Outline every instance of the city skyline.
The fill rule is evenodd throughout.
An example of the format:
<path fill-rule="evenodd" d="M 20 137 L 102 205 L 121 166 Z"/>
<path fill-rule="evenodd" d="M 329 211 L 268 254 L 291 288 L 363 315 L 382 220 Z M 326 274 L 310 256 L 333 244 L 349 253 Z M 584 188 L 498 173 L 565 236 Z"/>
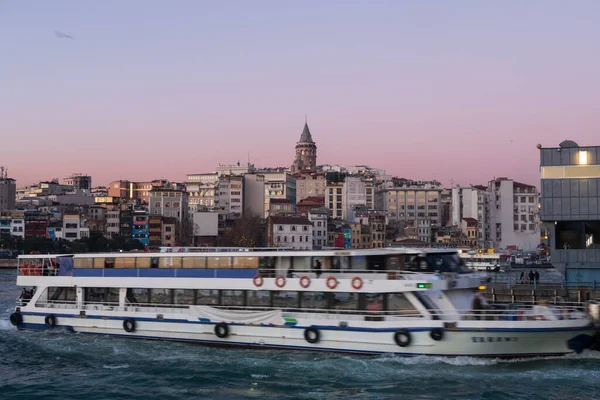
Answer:
<path fill-rule="evenodd" d="M 0 160 L 20 186 L 80 172 L 92 175 L 95 186 L 119 179 L 142 181 L 160 178 L 183 182 L 186 174 L 213 171 L 216 165 L 250 161 L 259 166 L 290 166 L 294 159 L 294 147 L 302 131 L 305 113 L 318 149 L 318 164 L 365 164 L 386 170 L 389 174 L 423 180 L 437 179 L 445 185 L 482 184 L 500 175 L 540 186 L 538 143 L 551 148 L 568 138 L 584 146 L 592 144 L 596 126 L 600 124 L 600 83 L 595 77 L 600 61 L 595 52 L 600 36 L 593 17 L 600 11 L 600 3 L 583 1 L 573 5 L 549 1 L 489 3 L 463 2 L 448 4 L 339 2 L 295 4 L 272 2 L 214 4 L 182 1 L 175 7 L 151 1 L 70 3 L 18 2 L 0 5 L 0 49 L 9 56 L 0 66 L 3 88 L 0 97 L 0 129 L 3 139 Z M 57 38 L 55 30 L 71 36 L 73 40 Z"/>

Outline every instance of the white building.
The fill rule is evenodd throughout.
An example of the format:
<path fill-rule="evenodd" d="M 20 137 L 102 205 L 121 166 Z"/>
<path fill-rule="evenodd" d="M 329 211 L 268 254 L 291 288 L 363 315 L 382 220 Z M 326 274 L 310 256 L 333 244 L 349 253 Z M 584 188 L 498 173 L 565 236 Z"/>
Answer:
<path fill-rule="evenodd" d="M 17 236 L 23 238 L 25 237 L 25 225 L 24 218 L 22 217 L 13 217 L 11 220 L 11 233 L 13 236 Z"/>
<path fill-rule="evenodd" d="M 331 217 L 339 219 L 348 220 L 353 210 L 358 206 L 366 207 L 368 209 L 374 209 L 374 204 L 375 190 L 372 182 L 358 177 L 349 177 L 345 178 L 343 182 L 331 182 L 327 184 L 325 195 L 325 206 L 329 208 Z"/>
<path fill-rule="evenodd" d="M 169 189 L 155 188 L 149 192 L 149 211 L 150 215 L 160 215 L 167 218 L 174 218 L 178 227 L 176 234 L 178 239 L 182 240 L 184 235 L 188 234 L 187 229 L 189 225 L 189 215 L 188 202 L 189 196 L 187 192 L 180 190 L 173 190 Z"/>
<path fill-rule="evenodd" d="M 225 211 L 226 214 L 232 216 L 241 216 L 243 212 L 243 176 L 226 176 L 219 179 L 217 186 L 214 190 L 219 193 L 215 200 L 215 207 Z"/>
<path fill-rule="evenodd" d="M 89 237 L 89 228 L 84 228 L 81 216 L 78 214 L 66 214 L 63 216 L 62 237 L 64 239 L 70 241 L 78 240 L 84 237 Z"/>
<path fill-rule="evenodd" d="M 308 218 L 304 217 L 276 216 L 269 217 L 268 227 L 269 245 L 272 247 L 280 247 L 298 250 L 313 250 L 313 226 L 311 222 Z"/>
<path fill-rule="evenodd" d="M 202 174 L 187 174 L 186 190 L 189 194 L 189 203 L 190 211 L 196 211 L 200 205 L 211 208 L 215 206 L 216 195 L 218 192 L 217 188 L 219 179 L 218 173 L 206 173 Z"/>
<path fill-rule="evenodd" d="M 418 219 L 417 224 L 417 236 L 418 240 L 427 243 L 431 244 L 432 241 L 431 220 L 427 219 Z"/>
<path fill-rule="evenodd" d="M 193 233 L 194 237 L 214 237 L 218 236 L 218 229 L 219 213 L 215 212 L 205 212 L 197 211 L 192 214 L 193 224 Z"/>
<path fill-rule="evenodd" d="M 490 205 L 491 199 L 491 194 L 486 186 L 472 186 L 466 187 L 456 187 L 452 188 L 452 215 L 451 222 L 453 226 L 460 226 L 464 218 L 471 218 L 477 220 L 477 229 L 478 233 L 477 242 L 477 246 L 481 248 L 489 248 L 494 247 L 491 229 L 491 209 Z"/>
<path fill-rule="evenodd" d="M 288 172 L 270 171 L 262 171 L 251 174 L 244 175 L 243 184 L 244 213 L 251 215 L 258 215 L 262 218 L 268 218 L 270 203 L 271 199 L 286 199 L 292 201 L 296 205 L 296 178 Z"/>
<path fill-rule="evenodd" d="M 535 186 L 521 183 L 505 178 L 498 178 L 489 182 L 488 189 L 490 193 L 491 235 L 494 248 L 505 248 L 509 246 L 516 246 L 525 251 L 534 251 L 540 243 L 539 214 L 539 196 Z"/>
<path fill-rule="evenodd" d="M 308 214 L 308 220 L 312 223 L 313 227 L 313 249 L 318 250 L 322 249 L 325 246 L 327 246 L 327 224 L 329 212 L 327 208 L 323 207 L 310 210 Z"/>
<path fill-rule="evenodd" d="M 117 207 L 113 209 L 108 209 L 106 212 L 106 233 L 109 238 L 115 235 L 119 235 L 120 231 L 120 211 Z"/>

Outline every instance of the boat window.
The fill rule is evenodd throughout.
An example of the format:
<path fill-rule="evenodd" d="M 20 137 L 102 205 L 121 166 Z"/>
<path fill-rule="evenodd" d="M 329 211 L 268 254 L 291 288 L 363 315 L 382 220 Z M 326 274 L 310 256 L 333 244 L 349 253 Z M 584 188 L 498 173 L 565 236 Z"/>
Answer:
<path fill-rule="evenodd" d="M 150 269 L 151 268 L 158 268 L 159 264 L 159 257 L 151 257 Z"/>
<path fill-rule="evenodd" d="M 386 269 L 389 270 L 395 270 L 400 271 L 404 270 L 404 256 L 392 255 L 393 256 L 388 256 L 386 260 Z"/>
<path fill-rule="evenodd" d="M 433 272 L 433 268 L 432 270 L 427 263 L 426 259 L 421 256 L 415 255 L 407 255 L 405 258 L 405 270 L 413 272 Z"/>
<path fill-rule="evenodd" d="M 197 296 L 196 305 L 219 305 L 219 290 L 197 290 Z"/>
<path fill-rule="evenodd" d="M 158 289 L 154 288 L 150 290 L 150 303 L 155 304 L 172 304 L 171 294 L 171 290 L 169 289 Z"/>
<path fill-rule="evenodd" d="M 292 291 L 274 291 L 273 294 L 273 307 L 292 308 L 299 308 L 298 300 L 299 300 L 298 292 Z"/>
<path fill-rule="evenodd" d="M 170 257 L 160 257 L 159 260 L 159 268 L 180 268 L 181 266 L 181 257 L 172 257 L 168 256 Z"/>
<path fill-rule="evenodd" d="M 259 262 L 258 257 L 233 257 L 233 268 L 241 268 L 254 269 L 258 268 Z"/>
<path fill-rule="evenodd" d="M 275 257 L 259 257 L 259 272 L 261 276 L 269 277 L 270 276 L 274 276 L 275 274 Z"/>
<path fill-rule="evenodd" d="M 149 297 L 150 293 L 149 289 L 143 288 L 131 288 L 133 289 L 128 289 L 127 294 L 127 299 L 130 303 L 139 304 L 146 304 L 150 302 Z"/>
<path fill-rule="evenodd" d="M 115 264 L 115 259 L 111 257 L 109 258 L 104 258 L 104 264 L 103 268 L 114 268 Z"/>
<path fill-rule="evenodd" d="M 221 290 L 221 305 L 226 306 L 244 306 L 245 300 L 245 292 L 242 290 Z"/>
<path fill-rule="evenodd" d="M 332 293 L 332 309 L 350 310 L 354 310 L 358 308 L 358 293 Z"/>
<path fill-rule="evenodd" d="M 384 255 L 371 255 L 367 257 L 367 269 L 369 270 L 373 270 L 377 271 L 381 270 L 385 270 L 386 266 L 385 257 Z"/>
<path fill-rule="evenodd" d="M 73 258 L 74 268 L 93 268 L 93 258 Z"/>
<path fill-rule="evenodd" d="M 191 289 L 173 289 L 174 300 L 174 304 L 183 305 L 190 305 L 194 304 L 195 300 L 195 290 Z"/>
<path fill-rule="evenodd" d="M 136 260 L 136 268 L 150 268 L 151 262 L 151 258 L 147 257 L 137 257 Z"/>
<path fill-rule="evenodd" d="M 106 288 L 105 291 L 105 298 L 107 303 L 115 304 L 119 304 L 120 298 L 119 299 L 120 289 L 118 288 Z"/>
<path fill-rule="evenodd" d="M 426 255 L 427 261 L 430 270 L 442 272 L 465 273 L 471 273 L 471 270 L 466 267 L 463 260 L 462 260 L 457 253 L 431 253 Z"/>
<path fill-rule="evenodd" d="M 386 303 L 386 307 L 388 311 L 398 311 L 415 312 L 416 310 L 415 308 L 405 296 L 403 293 L 390 293 L 386 295 L 387 299 Z"/>
<path fill-rule="evenodd" d="M 85 290 L 84 301 L 86 303 L 103 303 L 105 300 L 105 288 L 86 288 Z"/>
<path fill-rule="evenodd" d="M 133 257 L 118 257 L 120 258 L 116 258 L 114 264 L 114 268 L 135 268 L 135 258 Z"/>
<path fill-rule="evenodd" d="M 76 292 L 74 287 L 48 287 L 48 300 L 51 302 L 55 301 L 59 302 L 70 301 L 76 301 Z"/>
<path fill-rule="evenodd" d="M 188 257 L 182 257 L 182 264 L 183 268 L 188 268 L 205 269 L 206 267 L 206 257 L 202 257 L 190 256 Z"/>
<path fill-rule="evenodd" d="M 208 257 L 207 260 L 207 268 L 231 268 L 231 257 Z"/>
<path fill-rule="evenodd" d="M 257 307 L 269 307 L 270 305 L 271 291 L 249 291 L 247 295 L 248 296 L 247 301 L 248 299 L 248 306 Z"/>
<path fill-rule="evenodd" d="M 293 260 L 294 271 L 300 272 L 304 273 L 309 271 L 312 269 L 311 266 L 311 257 L 302 256 L 300 257 L 294 257 Z M 314 265 L 313 261 L 312 265 Z"/>
<path fill-rule="evenodd" d="M 356 256 L 352 258 L 351 267 L 352 269 L 357 270 L 367 270 L 367 260 L 365 256 Z"/>
<path fill-rule="evenodd" d="M 301 306 L 302 308 L 319 309 L 327 309 L 327 300 L 325 292 L 302 292 L 302 301 Z"/>
<path fill-rule="evenodd" d="M 380 293 L 376 294 L 365 294 L 365 309 L 369 311 L 383 311 L 384 299 L 384 295 Z"/>

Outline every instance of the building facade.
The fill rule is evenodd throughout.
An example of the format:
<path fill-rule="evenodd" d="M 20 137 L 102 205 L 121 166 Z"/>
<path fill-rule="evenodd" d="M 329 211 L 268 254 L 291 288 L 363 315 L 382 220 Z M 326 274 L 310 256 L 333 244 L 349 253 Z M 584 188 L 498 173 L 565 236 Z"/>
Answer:
<path fill-rule="evenodd" d="M 290 201 L 295 205 L 296 201 L 296 178 L 288 172 L 283 171 L 260 171 L 256 173 L 244 175 L 243 184 L 244 212 L 250 215 L 257 215 L 263 218 L 267 218 L 269 214 L 269 208 L 271 199 L 286 199 Z"/>
<path fill-rule="evenodd" d="M 268 241 L 270 247 L 280 247 L 298 250 L 313 250 L 313 225 L 307 217 L 274 216 L 268 218 Z"/>
<path fill-rule="evenodd" d="M 453 226 L 460 227 L 464 218 L 473 219 L 477 221 L 477 247 L 484 248 L 490 248 L 494 247 L 494 243 L 492 235 L 491 209 L 490 205 L 492 197 L 488 187 L 479 185 L 473 186 L 466 187 L 456 187 L 452 188 L 452 214 L 451 221 Z"/>
<path fill-rule="evenodd" d="M 410 222 L 414 227 L 419 219 L 426 219 L 430 220 L 432 225 L 440 226 L 441 222 L 441 195 L 442 189 L 439 182 L 435 181 L 427 182 L 417 181 L 404 181 L 400 182 L 388 181 L 378 185 L 375 190 L 375 209 L 386 211 L 390 224 L 397 224 L 405 222 Z"/>
<path fill-rule="evenodd" d="M 540 144 L 541 196 L 541 219 L 545 224 L 549 232 L 552 265 L 565 274 L 568 283 L 580 285 L 589 285 L 595 281 L 600 281 L 600 146 L 580 146 L 569 139 L 560 143 L 559 147 L 543 148 Z"/>
<path fill-rule="evenodd" d="M 308 213 L 308 220 L 312 223 L 313 227 L 313 250 L 319 250 L 327 246 L 327 224 L 329 212 L 325 207 L 311 209 Z"/>
<path fill-rule="evenodd" d="M 296 201 L 298 202 L 311 197 L 325 197 L 325 194 L 327 183 L 326 177 L 324 173 L 317 173 L 312 172 L 308 173 L 297 173 L 296 190 Z"/>
<path fill-rule="evenodd" d="M 75 173 L 70 176 L 63 179 L 63 184 L 66 185 L 72 186 L 74 189 L 79 190 L 91 191 L 92 187 L 92 180 L 91 176 L 80 174 L 82 173 Z"/>

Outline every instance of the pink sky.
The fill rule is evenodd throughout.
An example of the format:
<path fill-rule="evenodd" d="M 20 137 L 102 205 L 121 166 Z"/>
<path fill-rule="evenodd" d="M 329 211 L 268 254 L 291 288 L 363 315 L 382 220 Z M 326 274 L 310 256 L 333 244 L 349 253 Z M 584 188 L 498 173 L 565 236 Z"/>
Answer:
<path fill-rule="evenodd" d="M 550 1 L 483 3 L 465 1 L 451 4 L 314 2 L 299 4 L 262 1 L 252 4 L 232 1 L 223 4 L 181 1 L 177 7 L 154 1 L 106 2 L 11 4 L 0 10 L 0 139 L 0 161 L 20 186 L 77 172 L 91 174 L 95 186 L 119 179 L 144 180 L 162 178 L 183 182 L 187 173 L 212 172 L 218 164 L 250 160 L 258 166 L 290 166 L 306 113 L 313 137 L 318 146 L 318 164 L 366 164 L 387 170 L 389 174 L 424 180 L 436 178 L 446 184 L 480 184 L 500 175 L 539 185 L 537 142 L 552 148 L 567 137 L 583 145 L 600 145 L 600 85 L 599 26 L 595 21 L 600 3 L 583 1 L 572 4 Z M 55 38 L 54 29 L 73 35 L 75 40 Z"/>

